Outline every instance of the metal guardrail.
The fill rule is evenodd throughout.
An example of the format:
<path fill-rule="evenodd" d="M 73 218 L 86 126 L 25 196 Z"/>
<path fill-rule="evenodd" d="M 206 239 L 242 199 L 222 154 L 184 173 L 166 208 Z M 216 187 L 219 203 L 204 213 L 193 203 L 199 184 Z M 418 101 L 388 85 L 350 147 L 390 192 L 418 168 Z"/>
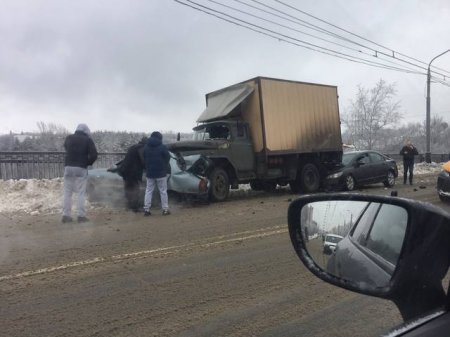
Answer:
<path fill-rule="evenodd" d="M 64 176 L 64 158 L 65 152 L 0 152 L 0 179 L 4 180 L 15 179 L 50 179 Z M 93 168 L 107 168 L 111 167 L 125 156 L 125 153 L 99 153 L 97 161 L 94 163 Z M 444 162 L 450 159 L 450 154 L 431 154 L 431 160 L 435 162 Z M 398 162 L 402 162 L 402 156 L 399 154 L 386 154 Z M 425 154 L 420 154 L 415 157 L 417 163 L 425 160 Z"/>
<path fill-rule="evenodd" d="M 62 177 L 64 172 L 64 160 L 65 152 L 0 152 L 0 179 L 4 180 L 15 179 L 50 179 L 60 177 Z M 107 168 L 111 167 L 117 162 L 124 158 L 125 153 L 99 153 L 97 161 L 94 163 L 93 168 Z"/>
<path fill-rule="evenodd" d="M 445 162 L 450 160 L 450 154 L 431 154 L 431 161 L 434 162 L 440 163 L 441 162 Z M 404 160 L 403 159 L 402 155 L 398 154 L 390 154 L 386 153 L 385 155 L 386 155 L 398 162 L 402 162 Z M 425 154 L 420 154 L 416 156 L 415 157 L 415 162 L 418 163 L 425 161 Z"/>

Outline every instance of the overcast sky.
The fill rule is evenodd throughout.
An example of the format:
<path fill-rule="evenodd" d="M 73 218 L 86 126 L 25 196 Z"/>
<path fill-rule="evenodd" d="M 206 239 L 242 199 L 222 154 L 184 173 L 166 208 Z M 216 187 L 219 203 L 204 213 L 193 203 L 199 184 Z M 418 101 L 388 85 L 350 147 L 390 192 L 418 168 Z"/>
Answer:
<path fill-rule="evenodd" d="M 103 1 L 81 0 L 1 0 L 0 23 L 0 133 L 36 131 L 38 121 L 62 125 L 72 132 L 78 123 L 87 123 L 92 130 L 118 130 L 148 132 L 155 130 L 190 131 L 205 106 L 205 93 L 258 76 L 263 76 L 338 86 L 341 115 L 345 113 L 360 84 L 370 89 L 381 78 L 396 85 L 404 116 L 402 123 L 425 120 L 426 76 L 376 68 L 316 52 L 242 28 L 170 0 L 108 0 Z M 450 0 L 415 1 L 411 0 L 342 0 L 308 1 L 284 0 L 288 4 L 403 54 L 427 62 L 450 47 Z M 431 111 L 450 122 L 450 87 L 432 82 L 431 89 Z M 292 16 L 289 21 L 272 16 L 271 20 L 311 34 L 321 35 L 294 23 L 296 17 L 315 24 L 321 23 L 273 0 L 259 0 Z M 356 54 L 348 50 L 266 22 L 266 27 L 344 53 Z M 262 12 L 232 0 L 220 2 L 238 8 L 262 17 Z M 450 72 L 450 52 L 435 60 L 432 64 Z M 322 23 L 321 27 L 343 36 L 343 32 Z M 209 7 L 220 8 L 211 1 L 195 0 Z M 400 62 L 401 66 L 423 72 L 419 68 Z M 252 0 L 244 0 L 249 4 L 262 7 Z M 232 13 L 230 9 L 221 6 L 221 11 Z M 356 37 L 344 35 L 356 41 Z"/>

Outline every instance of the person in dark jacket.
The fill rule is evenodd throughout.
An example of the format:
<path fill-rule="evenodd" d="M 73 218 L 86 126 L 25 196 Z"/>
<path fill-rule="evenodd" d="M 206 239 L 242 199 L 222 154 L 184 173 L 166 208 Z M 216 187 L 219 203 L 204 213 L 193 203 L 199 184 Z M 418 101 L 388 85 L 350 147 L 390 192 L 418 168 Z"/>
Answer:
<path fill-rule="evenodd" d="M 65 152 L 64 189 L 63 212 L 62 223 L 72 222 L 71 212 L 72 206 L 72 197 L 73 193 L 77 193 L 77 218 L 78 222 L 86 222 L 90 220 L 86 217 L 85 200 L 85 196 L 88 173 L 87 167 L 93 164 L 97 158 L 97 151 L 94 143 L 90 136 L 90 130 L 86 124 L 79 124 L 76 129 L 75 133 L 66 137 L 64 144 Z"/>
<path fill-rule="evenodd" d="M 162 207 L 163 211 L 162 215 L 168 215 L 170 214 L 168 202 L 167 187 L 167 176 L 169 173 L 169 165 L 170 155 L 168 149 L 162 142 L 162 134 L 156 131 L 151 134 L 151 135 L 144 149 L 144 159 L 146 170 L 147 183 L 144 204 L 144 216 L 147 216 L 151 215 L 150 210 L 152 201 L 152 197 L 155 186 L 157 186 L 160 194 Z"/>
<path fill-rule="evenodd" d="M 416 148 L 415 148 L 410 140 L 407 140 L 405 146 L 401 149 L 400 153 L 403 157 L 404 176 L 403 183 L 406 184 L 407 180 L 407 174 L 409 170 L 409 182 L 411 186 L 413 183 L 414 158 L 415 155 L 418 155 L 418 152 Z"/>
<path fill-rule="evenodd" d="M 144 161 L 144 147 L 148 141 L 148 137 L 143 137 L 140 142 L 128 148 L 127 152 L 124 158 L 120 163 L 116 171 L 124 180 L 124 185 L 125 195 L 127 202 L 127 207 L 135 212 L 139 212 L 139 207 L 143 205 L 140 203 L 139 192 L 143 174 L 145 168 Z"/>

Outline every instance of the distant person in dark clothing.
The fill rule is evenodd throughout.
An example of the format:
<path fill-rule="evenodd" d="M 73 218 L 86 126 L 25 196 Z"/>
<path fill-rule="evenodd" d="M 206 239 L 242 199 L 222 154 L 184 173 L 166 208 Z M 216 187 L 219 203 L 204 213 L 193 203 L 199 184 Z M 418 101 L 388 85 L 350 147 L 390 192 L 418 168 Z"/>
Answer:
<path fill-rule="evenodd" d="M 77 193 L 77 218 L 78 222 L 86 222 L 90 220 L 86 217 L 85 200 L 85 196 L 88 173 L 87 167 L 93 164 L 97 158 L 97 151 L 94 143 L 90 136 L 90 130 L 86 124 L 79 124 L 76 129 L 75 133 L 66 137 L 64 144 L 65 151 L 64 190 L 63 212 L 62 223 L 72 222 L 71 212 L 72 206 L 72 194 Z"/>
<path fill-rule="evenodd" d="M 116 171 L 124 180 L 124 185 L 125 195 L 127 202 L 127 207 L 137 213 L 142 205 L 140 201 L 140 185 L 142 182 L 142 178 L 145 167 L 143 154 L 145 145 L 148 140 L 148 137 L 143 137 L 140 142 L 128 148 L 125 158 L 120 162 Z"/>
<path fill-rule="evenodd" d="M 162 215 L 168 215 L 170 214 L 168 202 L 167 187 L 167 177 L 169 173 L 169 165 L 170 155 L 168 149 L 162 142 L 162 134 L 155 131 L 151 135 L 144 149 L 144 158 L 146 169 L 147 184 L 144 202 L 144 215 L 147 216 L 151 215 L 150 211 L 152 200 L 152 195 L 156 184 L 160 193 L 161 203 L 163 211 Z"/>
<path fill-rule="evenodd" d="M 413 182 L 414 158 L 415 155 L 418 155 L 418 152 L 416 148 L 415 148 L 410 140 L 407 140 L 405 146 L 401 149 L 400 153 L 403 157 L 404 177 L 403 183 L 406 184 L 407 180 L 407 174 L 409 170 L 409 182 L 412 186 Z"/>

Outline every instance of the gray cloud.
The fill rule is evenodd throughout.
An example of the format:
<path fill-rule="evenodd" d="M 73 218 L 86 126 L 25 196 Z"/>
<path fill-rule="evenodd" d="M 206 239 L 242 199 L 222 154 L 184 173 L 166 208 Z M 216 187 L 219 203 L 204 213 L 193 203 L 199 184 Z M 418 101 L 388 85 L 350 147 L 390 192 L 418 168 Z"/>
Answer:
<path fill-rule="evenodd" d="M 80 121 L 86 122 L 92 129 L 143 131 L 150 129 L 188 131 L 203 108 L 205 93 L 258 75 L 338 85 L 341 99 L 341 113 L 354 95 L 358 84 L 372 86 L 380 78 L 397 83 L 398 94 L 406 113 L 413 119 L 423 120 L 425 107 L 424 90 L 425 78 L 421 76 L 397 73 L 344 61 L 287 44 L 221 21 L 180 5 L 173 1 L 58 1 L 54 0 L 30 1 L 5 0 L 0 13 L 0 113 L 4 122 L 0 132 L 33 130 L 39 120 L 65 125 L 70 130 Z M 331 0 L 326 2 L 301 4 L 303 9 L 348 29 L 421 59 L 428 60 L 447 48 L 448 34 L 447 19 L 450 13 L 450 7 L 445 0 L 414 5 L 399 1 L 387 3 Z M 433 107 L 448 120 L 450 109 L 449 88 L 435 83 L 432 88 Z M 450 54 L 435 64 L 450 70 Z M 297 1 L 288 1 L 294 5 L 299 6 Z"/>

